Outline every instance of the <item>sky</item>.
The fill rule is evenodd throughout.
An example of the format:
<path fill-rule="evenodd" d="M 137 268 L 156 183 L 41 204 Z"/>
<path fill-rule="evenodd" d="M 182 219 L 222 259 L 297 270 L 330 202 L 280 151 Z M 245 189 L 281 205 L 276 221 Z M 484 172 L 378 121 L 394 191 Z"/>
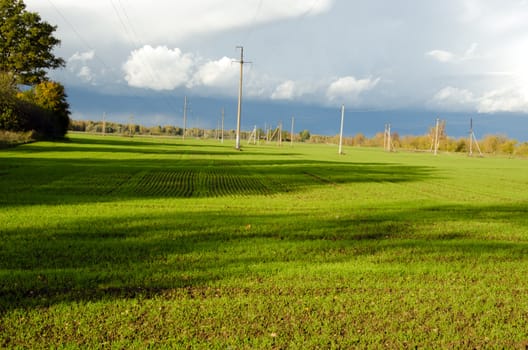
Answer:
<path fill-rule="evenodd" d="M 261 106 L 280 106 L 274 113 L 286 114 L 312 106 L 314 110 L 328 112 L 307 117 L 307 123 L 323 132 L 330 111 L 336 112 L 343 103 L 348 110 L 368 119 L 368 113 L 421 111 L 426 119 L 435 116 L 471 116 L 486 118 L 507 116 L 508 123 L 515 122 L 513 128 L 497 131 L 512 134 L 528 127 L 528 0 L 377 0 L 361 1 L 339 0 L 155 0 L 95 0 L 78 2 L 69 0 L 25 0 L 28 10 L 38 12 L 44 20 L 58 27 L 56 35 L 62 42 L 55 52 L 68 62 L 65 68 L 51 73 L 52 78 L 65 84 L 72 98 L 72 110 L 74 119 L 93 119 L 106 109 L 117 118 L 133 114 L 151 124 L 169 122 L 182 113 L 183 95 L 202 104 L 227 104 L 232 110 L 238 94 L 240 45 L 244 50 L 244 102 Z M 209 125 L 216 122 L 217 116 L 209 116 L 196 102 L 192 108 Z"/>

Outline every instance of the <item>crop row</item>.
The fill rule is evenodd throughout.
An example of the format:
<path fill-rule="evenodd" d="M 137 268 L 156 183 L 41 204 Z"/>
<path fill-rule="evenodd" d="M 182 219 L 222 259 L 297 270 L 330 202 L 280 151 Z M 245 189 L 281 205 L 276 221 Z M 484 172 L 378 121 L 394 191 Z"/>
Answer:
<path fill-rule="evenodd" d="M 221 170 L 213 168 L 207 169 L 179 169 L 168 171 L 152 171 L 144 174 L 134 187 L 133 192 L 137 194 L 149 196 L 180 197 L 212 197 L 242 195 L 264 195 L 269 193 L 268 189 L 257 176 L 248 174 L 234 174 Z"/>
<path fill-rule="evenodd" d="M 81 174 L 70 175 L 45 184 L 37 187 L 37 191 L 56 194 L 85 195 L 105 196 L 115 192 L 118 189 L 124 184 L 128 182 L 132 176 L 126 173 L 112 173 L 102 174 L 101 173 L 94 175 L 84 176 Z"/>

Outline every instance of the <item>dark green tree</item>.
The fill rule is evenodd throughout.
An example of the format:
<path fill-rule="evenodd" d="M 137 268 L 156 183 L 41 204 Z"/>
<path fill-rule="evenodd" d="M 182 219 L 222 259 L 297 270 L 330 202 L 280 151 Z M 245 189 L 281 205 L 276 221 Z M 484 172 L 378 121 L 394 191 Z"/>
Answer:
<path fill-rule="evenodd" d="M 27 11 L 24 2 L 20 0 L 0 0 L 0 71 L 12 73 L 16 78 L 18 83 L 32 85 L 39 83 L 47 79 L 46 74 L 48 69 L 54 69 L 65 65 L 65 61 L 61 58 L 56 57 L 52 51 L 61 41 L 54 37 L 55 27 L 42 20 L 39 14 Z"/>
<path fill-rule="evenodd" d="M 304 142 L 310 139 L 311 135 L 309 131 L 309 130 L 304 129 L 306 130 L 302 130 L 304 131 L 299 132 L 299 136 L 301 140 L 301 142 Z"/>

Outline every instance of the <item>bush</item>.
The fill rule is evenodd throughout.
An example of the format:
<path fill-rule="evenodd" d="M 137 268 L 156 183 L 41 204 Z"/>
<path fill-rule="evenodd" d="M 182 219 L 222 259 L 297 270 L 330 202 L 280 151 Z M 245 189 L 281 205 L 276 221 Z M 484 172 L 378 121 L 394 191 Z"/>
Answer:
<path fill-rule="evenodd" d="M 14 132 L 10 131 L 0 130 L 0 148 L 3 148 L 19 144 L 31 142 L 35 140 L 36 136 L 33 131 L 25 132 Z"/>
<path fill-rule="evenodd" d="M 12 75 L 7 73 L 0 73 L 0 129 L 13 132 L 21 132 L 34 131 L 43 137 L 48 138 L 62 137 L 66 134 L 70 120 L 69 117 L 69 105 L 66 100 L 66 96 L 64 88 L 61 84 L 54 82 L 44 82 L 37 85 L 33 88 L 24 92 L 20 92 L 16 87 Z"/>

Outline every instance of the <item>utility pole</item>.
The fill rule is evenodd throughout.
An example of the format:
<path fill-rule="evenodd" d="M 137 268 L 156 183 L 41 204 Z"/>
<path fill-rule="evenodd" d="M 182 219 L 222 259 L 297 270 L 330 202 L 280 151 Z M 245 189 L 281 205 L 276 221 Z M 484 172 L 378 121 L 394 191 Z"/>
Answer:
<path fill-rule="evenodd" d="M 341 108 L 341 123 L 340 132 L 339 145 L 339 149 L 338 154 L 343 154 L 342 149 L 343 134 L 344 120 L 344 118 L 345 108 L 344 103 Z"/>
<path fill-rule="evenodd" d="M 237 119 L 236 140 L 235 145 L 235 149 L 240 150 L 240 139 L 241 117 L 242 102 L 243 80 L 243 67 L 244 63 L 251 63 L 249 62 L 244 62 L 244 50 L 243 46 L 237 46 L 237 49 L 240 49 L 240 61 L 237 63 L 240 63 L 240 70 L 239 89 L 238 100 Z"/>
<path fill-rule="evenodd" d="M 473 122 L 471 117 L 470 120 L 470 139 L 469 156 L 472 156 L 473 154 Z"/>
<path fill-rule="evenodd" d="M 291 131 L 291 145 L 293 148 L 294 140 L 294 118 L 292 115 Z"/>
<path fill-rule="evenodd" d="M 387 124 L 385 124 L 384 135 L 384 150 L 387 150 Z"/>
<path fill-rule="evenodd" d="M 434 144 L 434 154 L 436 157 L 437 153 L 439 144 L 439 118 L 437 118 L 436 121 L 435 131 Z"/>
<path fill-rule="evenodd" d="M 184 141 L 186 132 L 187 112 L 187 96 L 185 96 L 184 99 L 183 120 L 183 131 L 182 138 Z"/>
<path fill-rule="evenodd" d="M 222 108 L 221 112 L 222 116 L 221 123 L 221 142 L 223 145 L 224 141 L 224 108 Z"/>
<path fill-rule="evenodd" d="M 103 112 L 103 119 L 102 132 L 103 136 L 105 136 L 106 130 L 106 112 Z"/>
<path fill-rule="evenodd" d="M 473 144 L 474 142 L 476 146 L 480 156 L 482 156 L 482 153 L 479 146 L 478 142 L 474 133 L 473 126 L 473 121 L 471 117 L 470 122 L 470 139 L 469 156 L 472 156 L 473 154 Z"/>
<path fill-rule="evenodd" d="M 390 152 L 392 151 L 392 147 L 391 132 L 391 124 L 389 123 L 387 127 L 387 151 Z"/>
<path fill-rule="evenodd" d="M 280 121 L 279 124 L 279 144 L 278 142 L 279 147 L 282 146 L 282 121 Z"/>

